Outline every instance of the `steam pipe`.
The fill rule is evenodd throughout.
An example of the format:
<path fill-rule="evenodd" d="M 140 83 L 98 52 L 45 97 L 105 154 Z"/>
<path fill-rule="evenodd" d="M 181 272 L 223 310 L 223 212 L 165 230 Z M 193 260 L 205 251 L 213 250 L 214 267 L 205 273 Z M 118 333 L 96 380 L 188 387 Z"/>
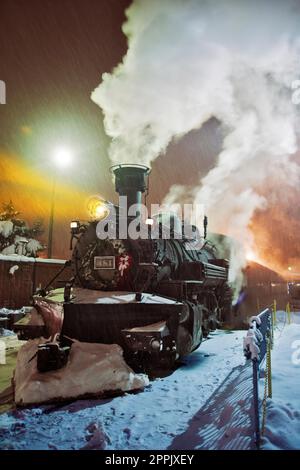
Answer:
<path fill-rule="evenodd" d="M 119 164 L 111 167 L 111 171 L 115 177 L 115 189 L 119 196 L 127 196 L 127 208 L 129 209 L 132 205 L 137 204 L 136 216 L 139 216 L 141 213 L 140 207 L 142 203 L 142 195 L 148 188 L 148 176 L 151 170 L 147 166 L 135 164 Z"/>

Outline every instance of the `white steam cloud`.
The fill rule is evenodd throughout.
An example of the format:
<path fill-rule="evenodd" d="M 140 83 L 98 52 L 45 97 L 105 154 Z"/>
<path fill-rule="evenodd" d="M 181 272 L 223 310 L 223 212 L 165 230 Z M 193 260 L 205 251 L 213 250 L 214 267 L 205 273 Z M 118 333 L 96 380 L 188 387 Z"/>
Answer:
<path fill-rule="evenodd" d="M 228 234 L 250 249 L 253 241 L 249 225 L 255 211 L 268 205 L 268 197 L 262 190 L 270 175 L 285 173 L 288 185 L 299 184 L 299 166 L 290 160 L 297 149 L 297 113 L 300 109 L 292 101 L 292 83 L 300 77 L 300 1 L 198 0 L 135 0 L 127 11 L 127 21 L 122 28 L 128 39 L 128 50 L 121 64 L 110 74 L 104 74 L 100 85 L 92 94 L 92 98 L 103 110 L 106 133 L 112 138 L 109 152 L 112 163 L 133 162 L 149 165 L 165 150 L 170 141 L 202 126 L 213 115 L 222 123 L 224 135 L 223 146 L 216 165 L 199 183 L 190 194 L 196 202 L 204 204 L 213 230 Z M 241 281 L 240 273 L 246 259 L 233 246 L 230 277 L 233 282 Z M 184 188 L 176 186 L 171 188 L 164 202 L 183 202 Z"/>

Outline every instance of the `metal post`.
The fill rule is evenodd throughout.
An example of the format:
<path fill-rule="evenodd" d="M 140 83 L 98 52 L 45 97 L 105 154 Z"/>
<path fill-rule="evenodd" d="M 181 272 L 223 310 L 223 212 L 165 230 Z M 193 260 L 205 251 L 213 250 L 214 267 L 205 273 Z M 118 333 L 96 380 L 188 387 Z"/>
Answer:
<path fill-rule="evenodd" d="M 48 242 L 48 246 L 47 255 L 50 260 L 52 257 L 52 251 L 53 235 L 54 217 L 55 201 L 56 181 L 56 174 L 54 174 L 53 179 L 52 186 L 51 201 L 50 216 L 49 223 Z"/>
<path fill-rule="evenodd" d="M 277 302 L 274 298 L 273 307 L 273 320 L 274 318 L 273 322 L 275 326 L 276 325 L 277 319 Z"/>
<path fill-rule="evenodd" d="M 270 339 L 267 339 L 267 359 L 266 357 L 267 363 L 267 368 L 268 378 L 267 376 L 268 384 L 268 398 L 272 398 L 272 378 L 271 359 L 271 348 Z"/>
<path fill-rule="evenodd" d="M 290 304 L 288 301 L 286 308 L 286 310 L 288 318 L 288 324 L 291 324 L 291 313 Z"/>
<path fill-rule="evenodd" d="M 258 450 L 260 446 L 260 426 L 259 411 L 259 407 L 258 386 L 258 362 L 257 358 L 252 360 L 253 372 L 253 391 L 254 411 L 254 415 L 255 437 L 255 443 Z"/>

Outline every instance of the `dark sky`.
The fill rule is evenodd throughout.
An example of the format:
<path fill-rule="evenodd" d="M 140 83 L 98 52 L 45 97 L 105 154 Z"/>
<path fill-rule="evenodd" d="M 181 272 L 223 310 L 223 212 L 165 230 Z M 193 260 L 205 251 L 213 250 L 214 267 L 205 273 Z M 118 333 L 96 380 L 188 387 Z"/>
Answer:
<path fill-rule="evenodd" d="M 119 0 L 1 0 L 0 5 L 1 28 L 0 33 L 0 78 L 6 82 L 7 92 L 7 104 L 1 107 L 0 146 L 12 153 L 18 153 L 43 170 L 43 160 L 47 159 L 48 146 L 57 142 L 66 142 L 76 148 L 86 167 L 96 164 L 94 157 L 98 153 L 100 159 L 104 139 L 101 122 L 101 111 L 90 99 L 90 93 L 100 83 L 102 73 L 111 70 L 119 62 L 126 51 L 126 39 L 121 32 L 121 25 L 125 18 L 124 11 L 131 1 Z M 20 133 L 21 126 L 29 126 L 32 130 L 31 140 L 24 138 Z"/>
<path fill-rule="evenodd" d="M 102 72 L 110 72 L 122 59 L 127 50 L 126 39 L 121 30 L 125 17 L 124 11 L 131 0 L 0 0 L 0 79 L 6 81 L 7 93 L 7 104 L 0 107 L 0 184 L 0 201 L 17 198 L 16 191 L 22 190 L 34 203 L 22 208 L 24 216 L 31 218 L 41 215 L 47 226 L 49 201 L 44 201 L 43 210 L 40 203 L 40 197 L 49 199 L 50 195 L 42 195 L 27 187 L 21 188 L 17 180 L 6 183 L 1 175 L 5 174 L 7 163 L 3 155 L 42 173 L 46 179 L 51 177 L 50 165 L 52 149 L 58 144 L 67 145 L 75 151 L 76 157 L 73 167 L 60 175 L 61 182 L 70 184 L 87 194 L 100 193 L 110 200 L 115 197 L 109 170 L 110 163 L 107 154 L 108 140 L 103 129 L 101 109 L 90 100 L 90 93 L 100 84 Z M 198 181 L 199 175 L 213 166 L 221 141 L 216 131 L 219 125 L 214 120 L 200 131 L 193 131 L 178 142 L 170 145 L 166 153 L 153 164 L 150 201 L 159 203 L 173 183 L 192 184 Z M 68 213 L 63 220 L 57 220 L 55 227 L 54 256 L 67 257 L 69 219 L 76 217 L 75 208 L 73 213 Z"/>

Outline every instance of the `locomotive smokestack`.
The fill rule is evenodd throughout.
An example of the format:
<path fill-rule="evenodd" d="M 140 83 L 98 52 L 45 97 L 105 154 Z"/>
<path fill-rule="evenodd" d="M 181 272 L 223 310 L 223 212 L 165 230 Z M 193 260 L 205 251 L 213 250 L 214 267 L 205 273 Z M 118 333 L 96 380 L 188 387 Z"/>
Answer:
<path fill-rule="evenodd" d="M 128 210 L 133 204 L 137 204 L 140 206 L 142 202 L 142 195 L 148 188 L 148 176 L 151 170 L 147 166 L 135 164 L 122 164 L 118 165 L 114 165 L 111 169 L 115 176 L 115 188 L 117 193 L 121 196 L 127 196 L 127 204 Z M 139 215 L 141 212 L 138 208 L 135 215 Z"/>

